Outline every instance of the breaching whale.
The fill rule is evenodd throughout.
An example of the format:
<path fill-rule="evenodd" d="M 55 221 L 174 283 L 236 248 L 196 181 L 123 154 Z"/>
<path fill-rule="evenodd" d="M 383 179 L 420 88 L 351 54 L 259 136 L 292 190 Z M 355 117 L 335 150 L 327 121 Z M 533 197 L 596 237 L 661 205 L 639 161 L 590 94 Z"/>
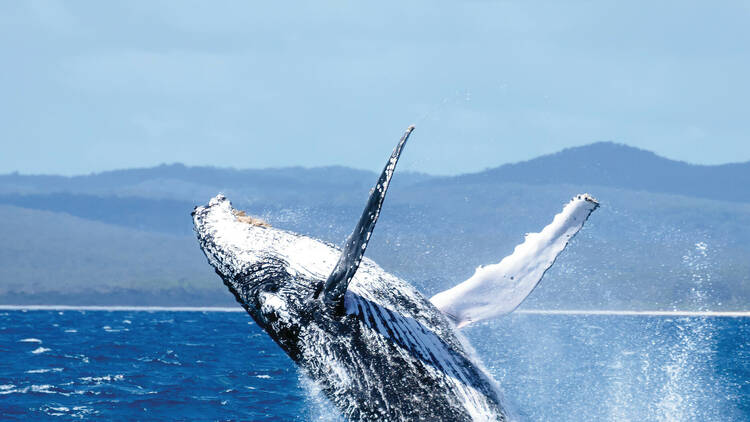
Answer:
<path fill-rule="evenodd" d="M 457 330 L 465 325 L 511 312 L 525 299 L 598 204 L 591 196 L 575 196 L 542 232 L 528 235 L 523 243 L 499 263 L 479 268 L 470 279 L 428 300 L 407 283 L 385 271 L 364 255 L 397 163 L 405 144 L 413 130 L 411 125 L 400 139 L 372 191 L 360 220 L 342 248 L 302 235 L 271 227 L 234 209 L 228 199 L 220 194 L 193 211 L 194 226 L 201 247 L 210 263 L 239 303 L 304 372 L 313 380 L 349 421 L 507 421 L 510 417 L 496 383 L 470 353 L 471 349 Z"/>

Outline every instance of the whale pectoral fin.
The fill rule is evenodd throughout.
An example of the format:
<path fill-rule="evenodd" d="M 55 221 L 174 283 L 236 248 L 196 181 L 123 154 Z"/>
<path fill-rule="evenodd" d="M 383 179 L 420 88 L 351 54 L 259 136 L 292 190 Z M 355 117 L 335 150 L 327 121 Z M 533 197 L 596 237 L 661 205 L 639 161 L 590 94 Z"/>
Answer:
<path fill-rule="evenodd" d="M 451 318 L 459 328 L 471 323 L 500 316 L 511 312 L 517 308 L 533 290 L 571 239 L 583 226 L 589 216 L 599 205 L 597 201 L 586 193 L 575 197 L 554 218 L 552 222 L 539 233 L 528 234 L 524 242 L 516 247 L 513 253 L 503 259 L 500 263 L 478 268 L 472 277 L 450 289 L 437 294 L 430 299 L 433 304 Z"/>
<path fill-rule="evenodd" d="M 335 306 L 343 304 L 344 295 L 350 282 L 359 266 L 376 223 L 388 188 L 397 163 L 404 146 L 415 127 L 411 125 L 403 135 L 393 151 L 369 197 L 368 201 L 361 217 L 353 232 L 347 239 L 337 264 L 325 283 L 322 292 L 324 301 L 328 304 Z"/>

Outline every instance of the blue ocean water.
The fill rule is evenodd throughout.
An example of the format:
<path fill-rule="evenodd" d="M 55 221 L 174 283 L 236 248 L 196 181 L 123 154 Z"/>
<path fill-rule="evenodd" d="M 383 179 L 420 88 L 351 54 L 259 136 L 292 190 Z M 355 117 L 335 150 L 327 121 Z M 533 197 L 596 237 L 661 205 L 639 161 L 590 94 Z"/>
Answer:
<path fill-rule="evenodd" d="M 0 413 L 1 420 L 234 420 L 281 421 L 334 420 L 338 417 L 271 339 L 244 313 L 207 312 L 69 311 L 1 311 L 0 316 Z M 541 315 L 515 314 L 500 320 L 471 327 L 464 331 L 488 369 L 500 383 L 508 402 L 522 418 L 537 421 L 645 420 L 664 421 L 750 421 L 750 318 L 589 315 Z"/>

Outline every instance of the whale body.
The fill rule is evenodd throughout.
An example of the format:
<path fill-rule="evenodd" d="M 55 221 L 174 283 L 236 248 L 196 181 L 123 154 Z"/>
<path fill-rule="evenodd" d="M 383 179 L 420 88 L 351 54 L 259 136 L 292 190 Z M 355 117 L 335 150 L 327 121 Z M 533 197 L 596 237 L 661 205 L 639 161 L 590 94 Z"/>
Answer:
<path fill-rule="evenodd" d="M 342 248 L 305 236 L 258 223 L 233 208 L 229 200 L 220 194 L 193 212 L 194 227 L 201 247 L 210 263 L 240 304 L 350 421 L 407 421 L 430 420 L 473 421 L 505 421 L 510 419 L 497 384 L 472 355 L 470 347 L 457 330 L 461 326 L 510 312 L 531 292 L 547 269 L 598 204 L 589 195 L 579 195 L 568 204 L 542 232 L 528 236 L 512 255 L 495 265 L 482 268 L 470 279 L 428 300 L 406 282 L 385 271 L 364 255 L 398 159 L 413 128 L 411 126 L 400 140 L 373 189 L 360 221 Z"/>

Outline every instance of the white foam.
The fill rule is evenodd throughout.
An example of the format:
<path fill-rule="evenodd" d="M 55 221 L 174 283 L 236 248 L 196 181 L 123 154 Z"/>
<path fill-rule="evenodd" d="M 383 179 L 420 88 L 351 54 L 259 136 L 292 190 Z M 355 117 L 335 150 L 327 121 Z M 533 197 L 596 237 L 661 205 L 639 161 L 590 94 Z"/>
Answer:
<path fill-rule="evenodd" d="M 42 343 L 42 340 L 34 338 L 27 338 L 19 340 L 19 342 L 32 343 Z"/>
<path fill-rule="evenodd" d="M 79 378 L 80 381 L 89 383 L 93 382 L 98 384 L 105 381 L 121 381 L 124 379 L 124 375 L 120 374 L 113 375 L 108 375 L 97 377 L 83 377 Z"/>
<path fill-rule="evenodd" d="M 31 391 L 33 392 L 50 394 L 54 394 L 55 392 L 49 390 L 54 386 L 47 384 L 43 384 L 45 385 L 32 385 L 31 387 Z"/>
<path fill-rule="evenodd" d="M 14 385 L 3 385 L 0 391 L 0 395 L 15 394 L 25 394 L 30 391 L 36 393 L 54 394 L 57 392 L 49 390 L 54 386 L 46 384 L 44 385 L 33 385 L 20 388 L 14 388 L 13 389 Z"/>
<path fill-rule="evenodd" d="M 41 369 L 36 369 L 25 371 L 25 373 L 30 374 L 46 373 L 51 372 L 59 372 L 63 371 L 63 368 L 45 368 Z"/>
<path fill-rule="evenodd" d="M 32 351 L 31 353 L 34 354 L 39 354 L 47 352 L 51 350 L 51 349 L 43 347 L 38 347 L 38 348 Z"/>

